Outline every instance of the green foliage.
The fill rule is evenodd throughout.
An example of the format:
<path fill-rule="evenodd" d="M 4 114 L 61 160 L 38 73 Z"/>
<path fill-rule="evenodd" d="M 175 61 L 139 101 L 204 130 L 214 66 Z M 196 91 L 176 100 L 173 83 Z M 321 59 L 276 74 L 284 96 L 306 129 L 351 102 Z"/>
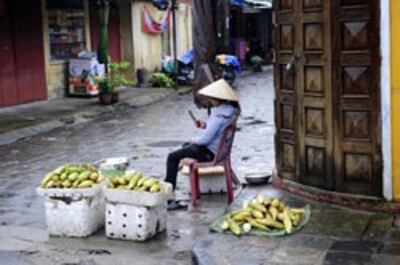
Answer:
<path fill-rule="evenodd" d="M 109 67 L 110 72 L 109 70 L 108 76 L 103 79 L 99 81 L 99 85 L 102 92 L 112 93 L 115 89 L 116 88 L 120 86 L 136 86 L 137 84 L 133 81 L 125 77 L 124 73 L 122 73 L 130 67 L 130 63 L 126 61 L 121 61 L 123 62 L 115 63 L 111 63 Z"/>
<path fill-rule="evenodd" d="M 97 54 L 98 52 L 98 59 L 100 63 L 107 63 L 108 61 L 108 26 L 110 9 L 109 2 L 108 0 L 100 0 L 98 1 L 97 2 L 97 17 L 100 27 L 100 33 Z"/>
<path fill-rule="evenodd" d="M 151 82 L 153 87 L 161 87 L 172 88 L 176 85 L 175 84 L 172 78 L 169 77 L 163 73 L 154 73 L 153 75 L 152 73 Z"/>

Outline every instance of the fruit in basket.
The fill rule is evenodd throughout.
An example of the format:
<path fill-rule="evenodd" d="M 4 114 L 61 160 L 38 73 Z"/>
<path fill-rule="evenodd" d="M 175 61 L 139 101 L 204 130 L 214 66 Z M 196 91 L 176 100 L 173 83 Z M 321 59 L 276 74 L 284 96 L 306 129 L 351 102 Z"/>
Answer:
<path fill-rule="evenodd" d="M 242 208 L 226 214 L 221 223 L 220 227 L 223 231 L 228 230 L 227 225 L 229 224 L 229 230 L 235 235 L 239 235 L 242 233 L 246 233 L 250 232 L 254 229 L 255 230 L 271 232 L 280 231 L 284 231 L 285 234 L 289 234 L 293 233 L 294 229 L 300 225 L 306 209 L 298 208 L 290 208 L 282 202 L 277 199 L 270 198 L 266 198 L 262 195 L 258 195 L 255 199 L 244 203 Z M 240 228 L 238 230 L 236 225 Z"/>
<path fill-rule="evenodd" d="M 49 173 L 44 176 L 41 182 L 40 187 L 49 189 L 56 188 L 62 188 L 66 189 L 75 188 L 92 188 L 95 184 L 99 184 L 104 180 L 99 174 L 96 168 L 92 165 L 83 165 L 75 166 L 70 164 L 66 164 Z"/>
<path fill-rule="evenodd" d="M 118 183 L 123 186 L 127 185 L 129 183 L 127 178 L 123 177 L 119 177 L 121 178 L 118 178 Z"/>
<path fill-rule="evenodd" d="M 77 179 L 81 182 L 85 181 L 86 179 L 87 181 L 91 173 L 90 171 L 82 171 L 84 172 L 80 173 Z"/>
<path fill-rule="evenodd" d="M 63 182 L 62 183 L 63 188 L 71 188 L 72 186 L 72 185 L 71 181 L 67 180 L 66 180 Z"/>
<path fill-rule="evenodd" d="M 143 185 L 144 186 L 148 188 L 154 186 L 152 185 L 157 184 L 158 180 L 157 180 L 153 178 L 154 179 L 149 179 L 144 182 Z"/>
<path fill-rule="evenodd" d="M 144 174 L 140 172 L 136 172 L 120 177 L 111 177 L 108 179 L 108 183 L 107 187 L 110 189 L 128 190 L 132 190 L 136 191 L 156 193 L 162 191 L 162 185 L 158 179 L 151 177 L 144 176 Z"/>
<path fill-rule="evenodd" d="M 60 180 L 63 181 L 67 180 L 68 176 L 69 175 L 65 172 L 60 175 Z"/>
<path fill-rule="evenodd" d="M 90 188 L 94 185 L 93 181 L 90 180 L 87 180 L 83 181 L 83 182 L 79 184 L 78 188 Z"/>
<path fill-rule="evenodd" d="M 140 187 L 144 184 L 147 179 L 147 177 L 143 176 L 139 179 L 139 180 L 136 187 Z"/>
<path fill-rule="evenodd" d="M 69 180 L 72 181 L 76 181 L 79 175 L 79 173 L 77 172 L 72 172 L 74 173 L 70 173 L 68 177 Z"/>
<path fill-rule="evenodd" d="M 155 193 L 160 191 L 161 189 L 161 187 L 160 183 L 156 182 L 158 183 L 154 183 L 150 188 L 150 192 Z"/>
<path fill-rule="evenodd" d="M 99 176 L 97 172 L 94 172 L 90 174 L 89 179 L 93 181 L 97 181 L 97 180 Z"/>

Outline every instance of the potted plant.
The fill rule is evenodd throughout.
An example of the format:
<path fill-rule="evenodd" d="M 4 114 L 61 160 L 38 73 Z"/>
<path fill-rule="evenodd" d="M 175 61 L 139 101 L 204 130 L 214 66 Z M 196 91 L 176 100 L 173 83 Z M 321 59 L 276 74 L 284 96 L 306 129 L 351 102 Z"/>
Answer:
<path fill-rule="evenodd" d="M 113 104 L 113 93 L 115 93 L 114 88 L 111 86 L 109 81 L 107 77 L 99 81 L 99 86 L 100 92 L 99 97 L 100 103 L 104 105 L 108 105 Z"/>
<path fill-rule="evenodd" d="M 111 63 L 109 66 L 109 72 L 104 79 L 99 81 L 100 95 L 100 103 L 107 105 L 116 103 L 119 99 L 119 95 L 117 89 L 118 87 L 123 86 L 136 86 L 135 82 L 126 78 L 123 72 L 128 69 L 130 65 L 130 63 L 126 61 L 123 61 L 118 63 Z"/>

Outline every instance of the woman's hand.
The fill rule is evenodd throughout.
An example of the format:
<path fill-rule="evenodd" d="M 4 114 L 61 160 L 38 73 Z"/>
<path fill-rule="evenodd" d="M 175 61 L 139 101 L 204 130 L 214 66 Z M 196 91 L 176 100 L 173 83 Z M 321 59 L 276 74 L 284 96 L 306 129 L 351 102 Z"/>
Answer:
<path fill-rule="evenodd" d="M 200 129 L 204 129 L 206 128 L 206 124 L 205 122 L 201 120 L 197 120 L 195 123 L 196 127 Z"/>

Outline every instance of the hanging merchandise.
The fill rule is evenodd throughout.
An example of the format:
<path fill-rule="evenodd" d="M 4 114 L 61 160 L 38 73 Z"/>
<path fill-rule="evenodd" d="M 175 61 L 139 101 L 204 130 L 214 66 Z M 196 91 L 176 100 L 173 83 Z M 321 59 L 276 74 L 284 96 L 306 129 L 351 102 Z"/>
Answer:
<path fill-rule="evenodd" d="M 155 20 L 150 14 L 148 10 L 144 4 L 141 11 L 142 17 L 142 31 L 146 33 L 153 34 L 160 34 L 166 30 L 168 29 L 170 21 L 171 11 L 172 10 L 168 9 L 163 17 L 160 22 L 155 21 Z"/>
<path fill-rule="evenodd" d="M 153 0 L 153 5 L 160 10 L 163 10 L 164 11 L 168 9 L 169 4 L 168 0 Z"/>

